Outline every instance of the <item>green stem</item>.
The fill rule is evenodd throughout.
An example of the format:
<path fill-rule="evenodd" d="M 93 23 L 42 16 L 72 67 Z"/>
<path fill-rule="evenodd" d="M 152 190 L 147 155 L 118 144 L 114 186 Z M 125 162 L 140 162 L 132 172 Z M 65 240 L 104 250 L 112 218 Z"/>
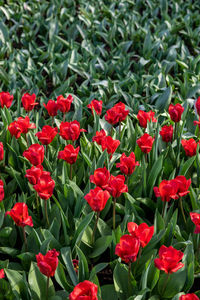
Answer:
<path fill-rule="evenodd" d="M 52 115 L 52 128 L 54 124 L 54 117 Z"/>
<path fill-rule="evenodd" d="M 186 218 L 184 212 L 182 200 L 182 197 L 180 197 L 179 201 L 182 214 L 185 224 L 186 224 Z"/>
<path fill-rule="evenodd" d="M 48 220 L 47 206 L 47 200 L 43 200 L 45 201 L 45 215 L 48 227 L 50 226 L 49 219 Z"/>
<path fill-rule="evenodd" d="M 65 122 L 66 113 L 64 113 L 63 116 L 63 122 Z"/>
<path fill-rule="evenodd" d="M 28 148 L 29 146 L 27 134 L 26 132 L 25 137 L 25 138 L 27 145 Z"/>
<path fill-rule="evenodd" d="M 116 198 L 114 198 L 113 201 L 113 230 L 115 230 L 115 212 L 116 202 Z"/>
<path fill-rule="evenodd" d="M 166 210 L 167 201 L 164 201 L 163 206 L 162 217 L 165 218 Z"/>
<path fill-rule="evenodd" d="M 49 282 L 49 278 L 51 277 L 47 277 L 46 291 L 46 300 L 48 300 L 48 296 Z"/>
<path fill-rule="evenodd" d="M 128 287 L 129 295 L 131 295 L 131 262 L 129 262 L 128 265 Z"/>
<path fill-rule="evenodd" d="M 72 180 L 72 173 L 73 169 L 72 164 L 70 164 L 70 180 Z"/>
<path fill-rule="evenodd" d="M 92 236 L 92 245 L 94 243 L 96 230 L 97 229 L 98 219 L 99 221 L 100 212 L 97 212 L 96 217 L 96 219 L 93 231 Z"/>
<path fill-rule="evenodd" d="M 121 122 L 119 122 L 119 140 L 121 136 Z"/>
<path fill-rule="evenodd" d="M 39 201 L 37 191 L 36 193 L 36 201 L 37 213 L 39 220 L 40 218 L 39 205 Z"/>
<path fill-rule="evenodd" d="M 167 278 L 163 286 L 162 292 L 162 296 L 163 296 L 166 289 L 169 277 L 170 274 L 168 272 L 167 277 Z"/>
<path fill-rule="evenodd" d="M 27 240 L 26 236 L 25 227 L 23 227 L 23 233 L 25 246 L 25 251 L 27 252 L 28 247 L 27 244 Z"/>

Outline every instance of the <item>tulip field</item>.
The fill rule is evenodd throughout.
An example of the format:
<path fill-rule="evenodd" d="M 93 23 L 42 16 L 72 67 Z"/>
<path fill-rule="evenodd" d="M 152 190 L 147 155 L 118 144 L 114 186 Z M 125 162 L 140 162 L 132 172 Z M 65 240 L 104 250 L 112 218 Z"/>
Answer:
<path fill-rule="evenodd" d="M 148 0 L 144 1 L 136 0 L 74 0 L 28 1 L 0 0 L 0 300 L 200 300 L 200 75 L 200 5 L 198 0 Z"/>

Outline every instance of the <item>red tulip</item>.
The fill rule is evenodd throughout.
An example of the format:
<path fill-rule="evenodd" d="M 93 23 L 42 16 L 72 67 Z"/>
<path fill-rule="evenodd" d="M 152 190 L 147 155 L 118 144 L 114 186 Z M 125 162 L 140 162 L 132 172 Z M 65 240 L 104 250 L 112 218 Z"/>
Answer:
<path fill-rule="evenodd" d="M 120 144 L 120 141 L 119 140 L 115 140 L 110 136 L 106 136 L 103 140 L 102 138 L 101 144 L 103 152 L 105 150 L 107 150 L 108 154 L 113 154 L 116 150 Z"/>
<path fill-rule="evenodd" d="M 150 226 L 150 227 L 145 223 L 138 225 L 137 224 L 133 222 L 129 222 L 127 225 L 129 233 L 134 237 L 139 239 L 141 246 L 144 247 L 148 244 L 152 237 L 154 233 L 154 226 Z"/>
<path fill-rule="evenodd" d="M 65 113 L 69 111 L 71 107 L 71 104 L 74 98 L 73 99 L 72 95 L 68 95 L 68 96 L 69 97 L 65 98 L 61 95 L 57 97 L 57 102 L 58 110 L 59 110 L 63 113 Z"/>
<path fill-rule="evenodd" d="M 191 184 L 191 179 L 188 180 L 184 177 L 186 176 L 179 175 L 181 176 L 177 176 L 174 180 L 178 183 L 178 189 L 177 194 L 181 197 L 182 197 L 188 194 L 189 192 L 188 190 Z"/>
<path fill-rule="evenodd" d="M 163 270 L 166 273 L 172 273 L 176 272 L 185 265 L 179 261 L 183 258 L 184 255 L 185 254 L 180 251 L 177 250 L 171 246 L 169 247 L 162 245 L 159 250 L 159 258 L 156 258 L 154 261 L 155 267 L 159 269 L 159 270 Z"/>
<path fill-rule="evenodd" d="M 200 127 L 200 118 L 199 116 L 199 121 L 194 121 L 194 123 L 193 121 L 194 125 L 198 125 L 199 129 Z M 200 98 L 200 97 L 199 96 L 199 98 Z"/>
<path fill-rule="evenodd" d="M 140 243 L 139 239 L 134 237 L 130 235 L 124 235 L 120 238 L 120 242 L 116 245 L 115 252 L 115 254 L 119 256 L 122 260 L 126 262 L 126 263 L 133 262 L 136 260 L 138 252 L 140 247 Z"/>
<path fill-rule="evenodd" d="M 109 199 L 110 195 L 108 191 L 103 191 L 100 187 L 96 187 L 95 189 L 90 190 L 90 192 L 84 196 L 85 199 L 88 203 L 93 211 L 99 212 L 103 210 L 106 204 L 108 199 Z"/>
<path fill-rule="evenodd" d="M 0 180 L 0 203 L 4 198 L 4 184 L 2 180 Z"/>
<path fill-rule="evenodd" d="M 181 116 L 184 110 L 184 106 L 183 108 L 179 103 L 175 105 L 171 104 L 169 106 L 169 111 L 168 109 L 170 116 L 171 120 L 175 122 L 179 122 L 181 120 Z"/>
<path fill-rule="evenodd" d="M 18 121 L 15 121 L 11 123 L 8 127 L 8 129 L 11 135 L 14 136 L 15 136 L 16 139 L 20 138 L 22 131 L 21 127 L 20 126 L 17 122 Z"/>
<path fill-rule="evenodd" d="M 54 276 L 56 269 L 58 265 L 58 257 L 60 253 L 58 252 L 54 249 L 47 251 L 46 255 L 43 255 L 40 253 L 36 255 L 37 265 L 41 273 L 48 277 L 50 277 Z"/>
<path fill-rule="evenodd" d="M 2 142 L 0 142 L 0 161 L 2 161 L 4 157 L 4 147 Z"/>
<path fill-rule="evenodd" d="M 121 102 L 120 102 L 116 104 L 113 107 L 107 111 L 105 116 L 105 120 L 109 123 L 113 125 L 118 124 L 116 123 L 120 122 L 124 121 L 129 113 L 129 112 L 130 111 L 125 109 L 125 104 Z"/>
<path fill-rule="evenodd" d="M 198 97 L 196 102 L 195 105 L 195 106 L 197 110 L 198 115 L 200 115 L 200 97 Z"/>
<path fill-rule="evenodd" d="M 189 294 L 183 295 L 179 297 L 179 300 L 199 300 L 199 297 L 193 293 Z"/>
<path fill-rule="evenodd" d="M 34 106 L 38 104 L 39 103 L 35 103 L 36 97 L 36 95 L 34 94 L 30 95 L 29 93 L 25 93 L 22 97 L 22 104 L 23 106 L 26 111 L 30 111 L 34 109 Z"/>
<path fill-rule="evenodd" d="M 62 159 L 66 161 L 66 162 L 70 164 L 74 164 L 76 162 L 77 158 L 80 148 L 81 147 L 74 148 L 73 145 L 70 144 L 66 146 L 65 147 L 63 151 L 59 151 L 58 155 L 58 159 Z"/>
<path fill-rule="evenodd" d="M 26 175 L 25 176 L 32 185 L 33 185 L 37 184 L 38 180 L 42 174 L 43 170 L 43 166 L 42 165 L 38 165 L 36 166 L 32 166 L 31 169 L 27 169 L 26 171 Z"/>
<path fill-rule="evenodd" d="M 90 181 L 96 185 L 97 186 L 102 187 L 100 188 L 104 189 L 108 186 L 108 182 L 110 177 L 110 173 L 107 169 L 106 167 L 102 168 L 99 168 L 94 171 L 94 175 L 91 175 L 90 177 Z"/>
<path fill-rule="evenodd" d="M 75 286 L 73 291 L 69 294 L 69 300 L 98 300 L 97 294 L 98 292 L 98 286 L 95 284 L 87 280 L 81 282 Z"/>
<path fill-rule="evenodd" d="M 32 187 L 36 190 L 36 191 L 41 199 L 47 200 L 52 196 L 55 185 L 55 182 L 51 177 L 49 173 L 50 172 L 44 172 L 44 170 L 42 174 L 39 178 L 37 184 Z"/>
<path fill-rule="evenodd" d="M 13 100 L 13 98 L 14 98 L 12 94 L 11 96 L 9 92 L 0 92 L 0 102 L 2 109 L 5 105 L 8 109 L 11 105 Z"/>
<path fill-rule="evenodd" d="M 29 129 L 35 129 L 36 127 L 37 126 L 33 123 L 30 123 L 30 120 L 28 116 L 24 117 L 26 118 L 19 117 L 17 120 L 18 125 L 21 127 L 21 130 L 23 134 L 26 134 L 27 133 Z"/>
<path fill-rule="evenodd" d="M 200 214 L 196 213 L 190 212 L 190 216 L 191 220 L 195 225 L 196 226 L 195 229 L 194 233 L 200 233 Z"/>
<path fill-rule="evenodd" d="M 79 260 L 75 259 L 72 260 L 72 261 L 74 269 L 76 273 L 77 274 L 78 274 L 79 264 Z"/>
<path fill-rule="evenodd" d="M 159 187 L 154 187 L 153 189 L 156 197 L 161 197 L 161 200 L 164 201 L 169 202 L 171 198 L 174 199 L 178 199 L 178 195 L 179 183 L 174 179 L 172 180 L 164 180 L 160 183 Z"/>
<path fill-rule="evenodd" d="M 43 105 L 47 110 L 49 115 L 51 116 L 55 116 L 57 115 L 58 107 L 57 102 L 53 100 L 50 99 L 47 104 L 43 103 Z"/>
<path fill-rule="evenodd" d="M 17 226 L 23 227 L 28 226 L 33 227 L 32 217 L 28 215 L 28 207 L 25 203 L 17 202 L 14 206 L 10 211 L 6 212 L 6 215 L 10 215 L 13 220 Z"/>
<path fill-rule="evenodd" d="M 128 188 L 126 184 L 124 184 L 125 180 L 125 177 L 123 175 L 119 175 L 115 176 L 111 175 L 108 183 L 108 187 L 106 189 L 109 191 L 113 198 L 118 198 L 123 193 L 128 192 Z"/>
<path fill-rule="evenodd" d="M 134 171 L 136 166 L 139 166 L 139 163 L 135 161 L 135 155 L 132 151 L 131 154 L 127 157 L 124 152 L 120 158 L 120 163 L 117 163 L 116 166 L 118 168 L 120 168 L 121 172 L 125 174 L 126 175 L 131 175 Z"/>
<path fill-rule="evenodd" d="M 32 165 L 36 166 L 42 164 L 42 163 L 44 159 L 44 147 L 42 145 L 36 144 L 32 144 L 28 149 L 23 152 L 23 156 L 29 160 Z"/>
<path fill-rule="evenodd" d="M 75 120 L 71 122 L 61 122 L 60 129 L 60 133 L 59 133 L 62 138 L 66 140 L 71 140 L 73 141 L 78 139 L 80 134 L 80 132 L 87 131 L 83 129 L 80 129 L 80 123 L 77 121 Z"/>
<path fill-rule="evenodd" d="M 56 135 L 57 135 L 58 131 L 57 127 L 53 128 L 50 126 L 49 125 L 45 125 L 44 127 L 43 125 L 42 131 L 39 132 L 35 134 L 38 138 L 40 142 L 44 145 L 47 145 L 51 143 Z"/>
<path fill-rule="evenodd" d="M 146 128 L 147 126 L 147 121 L 157 122 L 156 118 L 154 117 L 155 113 L 156 112 L 151 111 L 147 112 L 140 110 L 139 111 L 137 115 L 137 118 L 141 127 Z"/>
<path fill-rule="evenodd" d="M 188 140 L 184 140 L 184 138 L 181 142 L 182 145 L 185 151 L 185 154 L 188 156 L 192 157 L 192 156 L 196 155 L 196 151 L 198 143 L 196 143 L 196 141 L 192 138 Z"/>
<path fill-rule="evenodd" d="M 102 105 L 103 101 L 100 101 L 93 99 L 90 104 L 87 105 L 87 107 L 91 109 L 93 115 L 93 109 L 94 109 L 97 115 L 101 115 L 102 109 Z"/>
<path fill-rule="evenodd" d="M 102 140 L 106 137 L 106 133 L 103 128 L 102 130 L 98 132 L 97 130 L 96 134 L 97 135 L 93 137 L 92 140 L 94 142 L 95 142 L 100 145 L 102 144 Z"/>
<path fill-rule="evenodd" d="M 5 276 L 4 269 L 0 269 L 0 279 L 4 278 Z"/>
<path fill-rule="evenodd" d="M 137 143 L 143 153 L 149 153 L 151 150 L 153 145 L 154 139 L 155 138 L 152 138 L 149 134 L 145 133 L 144 135 L 140 137 L 137 141 Z"/>
<path fill-rule="evenodd" d="M 166 125 L 164 126 L 163 126 L 160 132 L 159 132 L 162 137 L 162 139 L 164 142 L 168 142 L 167 143 L 172 141 L 173 137 L 173 126 L 171 125 Z"/>

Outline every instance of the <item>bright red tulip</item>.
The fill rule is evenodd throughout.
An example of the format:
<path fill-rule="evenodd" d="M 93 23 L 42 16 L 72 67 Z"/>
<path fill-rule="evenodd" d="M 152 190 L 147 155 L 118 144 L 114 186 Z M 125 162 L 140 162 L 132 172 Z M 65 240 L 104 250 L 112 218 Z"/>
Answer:
<path fill-rule="evenodd" d="M 58 107 L 57 102 L 53 100 L 50 99 L 47 104 L 43 103 L 43 105 L 47 110 L 49 115 L 51 116 L 55 116 L 57 115 Z"/>
<path fill-rule="evenodd" d="M 173 180 L 164 180 L 160 183 L 159 187 L 154 187 L 153 189 L 156 197 L 161 197 L 161 200 L 164 201 L 169 202 L 171 198 L 173 199 L 177 199 L 179 198 L 177 192 L 178 194 L 179 184 L 175 179 L 171 179 Z"/>
<path fill-rule="evenodd" d="M 24 134 L 28 133 L 28 130 L 31 129 L 35 129 L 36 127 L 37 126 L 33 123 L 30 123 L 30 120 L 28 116 L 24 117 L 26 118 L 19 117 L 16 122 L 17 122 L 21 129 L 21 132 Z"/>
<path fill-rule="evenodd" d="M 124 184 L 125 180 L 125 177 L 123 175 L 119 175 L 115 176 L 111 175 L 108 183 L 108 187 L 106 188 L 112 196 L 114 198 L 118 198 L 123 193 L 128 192 L 128 188 L 126 184 Z"/>
<path fill-rule="evenodd" d="M 70 164 L 74 164 L 76 162 L 77 158 L 80 148 L 81 147 L 74 148 L 73 145 L 70 144 L 66 146 L 65 147 L 63 151 L 59 151 L 58 155 L 58 159 L 62 159 L 66 161 L 66 162 Z"/>
<path fill-rule="evenodd" d="M 191 212 L 190 211 L 190 216 L 191 220 L 195 225 L 196 226 L 195 229 L 194 233 L 200 233 L 200 214 L 193 212 L 195 213 Z"/>
<path fill-rule="evenodd" d="M 102 138 L 101 144 L 103 152 L 105 150 L 109 153 L 107 154 L 111 154 L 112 155 L 116 150 L 120 144 L 120 141 L 119 140 L 115 140 L 110 136 L 106 136 L 103 140 Z"/>
<path fill-rule="evenodd" d="M 4 278 L 5 276 L 4 269 L 0 269 L 0 279 Z"/>
<path fill-rule="evenodd" d="M 171 125 L 167 125 L 163 126 L 160 132 L 159 132 L 161 136 L 163 141 L 169 143 L 167 142 L 171 142 L 173 138 L 173 126 Z"/>
<path fill-rule="evenodd" d="M 199 297 L 193 293 L 189 294 L 183 295 L 179 297 L 179 300 L 199 300 Z"/>
<path fill-rule="evenodd" d="M 15 136 L 16 139 L 20 138 L 21 134 L 22 134 L 22 130 L 20 126 L 17 121 L 15 121 L 11 123 L 8 127 L 8 129 L 11 135 L 14 136 Z"/>
<path fill-rule="evenodd" d="M 44 172 L 44 170 L 42 174 L 39 178 L 37 184 L 32 187 L 36 190 L 36 191 L 41 199 L 47 200 L 52 196 L 55 185 L 55 182 L 51 177 L 49 173 L 50 172 Z"/>
<path fill-rule="evenodd" d="M 90 181 L 96 185 L 97 186 L 102 187 L 100 188 L 104 189 L 108 186 L 108 182 L 110 177 L 110 173 L 107 169 L 106 167 L 102 168 L 99 168 L 94 171 L 94 175 L 91 175 L 90 177 Z"/>
<path fill-rule="evenodd" d="M 196 141 L 192 138 L 188 140 L 184 140 L 184 138 L 181 142 L 182 145 L 185 151 L 185 154 L 188 156 L 192 157 L 192 156 L 196 155 L 196 152 L 198 143 L 196 143 Z"/>
<path fill-rule="evenodd" d="M 30 95 L 29 93 L 25 93 L 22 97 L 22 104 L 24 108 L 26 111 L 30 111 L 34 109 L 34 106 L 38 104 L 38 103 L 35 102 L 36 99 L 36 95 L 34 94 Z"/>
<path fill-rule="evenodd" d="M 156 258 L 154 261 L 155 267 L 159 269 L 159 270 L 163 270 L 166 273 L 172 273 L 176 272 L 185 265 L 179 261 L 185 256 L 183 255 L 185 254 L 178 250 L 177 250 L 171 246 L 169 247 L 162 245 L 159 250 L 159 258 Z"/>
<path fill-rule="evenodd" d="M 144 247 L 148 244 L 152 237 L 154 233 L 154 226 L 150 226 L 150 227 L 145 223 L 138 225 L 137 224 L 133 222 L 129 222 L 127 225 L 128 230 L 131 235 L 132 236 L 139 239 L 141 246 Z"/>
<path fill-rule="evenodd" d="M 95 284 L 87 280 L 81 282 L 75 286 L 73 291 L 69 294 L 69 300 L 98 300 L 97 294 L 98 292 L 98 286 Z"/>
<path fill-rule="evenodd" d="M 10 211 L 6 212 L 6 215 L 10 215 L 13 220 L 17 226 L 23 227 L 28 226 L 33 227 L 32 217 L 28 215 L 28 207 L 25 203 L 17 202 L 14 206 Z"/>
<path fill-rule="evenodd" d="M 182 105 L 178 103 L 178 104 L 175 105 L 171 104 L 169 106 L 168 112 L 169 112 L 171 120 L 175 122 L 179 122 L 181 120 L 181 116 L 184 110 L 184 107 L 180 106 Z"/>
<path fill-rule="evenodd" d="M 140 137 L 137 141 L 137 143 L 143 153 L 149 153 L 151 150 L 153 145 L 154 139 L 155 138 L 152 138 L 149 134 L 145 133 L 144 135 Z"/>
<path fill-rule="evenodd" d="M 32 166 L 31 169 L 27 169 L 26 171 L 26 175 L 25 176 L 32 185 L 33 185 L 37 184 L 38 180 L 42 174 L 43 170 L 43 166 L 42 165 L 38 165 L 36 166 Z"/>
<path fill-rule="evenodd" d="M 45 125 L 44 127 L 43 125 L 42 131 L 39 132 L 35 134 L 38 138 L 40 142 L 44 145 L 47 145 L 51 143 L 56 135 L 57 135 L 58 131 L 57 127 L 53 128 L 50 126 L 49 125 Z"/>
<path fill-rule="evenodd" d="M 23 152 L 23 156 L 29 160 L 31 164 L 35 166 L 40 165 L 41 165 L 44 159 L 44 146 L 37 144 L 32 144 L 28 149 Z"/>
<path fill-rule="evenodd" d="M 93 99 L 90 104 L 87 105 L 87 107 L 91 109 L 93 115 L 93 109 L 94 109 L 97 115 L 101 115 L 102 109 L 102 105 L 103 101 L 99 101 L 95 99 Z"/>
<path fill-rule="evenodd" d="M 58 252 L 54 249 L 47 251 L 46 255 L 43 255 L 40 253 L 36 255 L 37 265 L 41 273 L 48 277 L 50 277 L 54 276 L 56 270 L 58 265 L 58 257 L 60 253 Z"/>
<path fill-rule="evenodd" d="M 0 102 L 2 109 L 5 105 L 8 109 L 11 105 L 13 100 L 13 98 L 14 98 L 12 94 L 11 96 L 9 92 L 0 92 Z"/>
<path fill-rule="evenodd" d="M 119 170 L 126 175 L 131 175 L 134 171 L 136 166 L 139 166 L 139 162 L 136 162 L 135 159 L 135 155 L 132 151 L 131 154 L 127 157 L 124 152 L 120 158 L 120 163 L 118 163 L 117 162 L 116 167 L 121 169 Z"/>
<path fill-rule="evenodd" d="M 138 252 L 140 247 L 140 243 L 139 239 L 134 237 L 130 235 L 124 235 L 120 238 L 120 242 L 116 245 L 115 252 L 115 254 L 119 256 L 121 259 L 127 263 L 131 262 L 131 263 L 135 261 L 137 257 Z"/>
<path fill-rule="evenodd" d="M 110 195 L 108 191 L 103 191 L 100 187 L 96 187 L 95 189 L 90 190 L 90 192 L 84 196 L 85 199 L 88 203 L 93 211 L 99 212 L 103 210 L 106 204 L 108 199 L 109 199 Z"/>
<path fill-rule="evenodd" d="M 4 184 L 2 180 L 0 180 L 0 203 L 4 198 Z"/>
<path fill-rule="evenodd" d="M 62 138 L 66 140 L 71 140 L 73 141 L 78 139 L 80 134 L 80 132 L 87 131 L 83 129 L 80 129 L 80 123 L 77 121 L 75 120 L 71 122 L 61 122 L 60 129 L 60 133 L 59 133 Z"/>
<path fill-rule="evenodd" d="M 58 110 L 59 110 L 63 113 L 65 113 L 69 111 L 71 107 L 71 104 L 74 98 L 73 99 L 72 95 L 68 95 L 68 96 L 69 97 L 65 98 L 61 95 L 57 97 L 57 102 Z"/>
<path fill-rule="evenodd" d="M 198 97 L 196 102 L 195 105 L 198 115 L 200 116 L 200 97 Z"/>
<path fill-rule="evenodd" d="M 97 135 L 93 137 L 92 140 L 94 142 L 95 142 L 100 145 L 102 144 L 102 140 L 106 137 L 106 133 L 103 128 L 102 130 L 98 132 L 97 130 L 96 134 Z"/>
<path fill-rule="evenodd" d="M 188 179 L 188 180 L 184 177 L 186 176 L 181 175 L 179 176 L 178 176 L 174 179 L 178 184 L 178 189 L 177 193 L 179 197 L 182 197 L 188 194 L 191 191 L 188 191 L 189 188 L 191 184 L 191 179 Z"/>
<path fill-rule="evenodd" d="M 2 161 L 4 157 L 4 147 L 2 142 L 0 142 L 0 161 Z"/>
<path fill-rule="evenodd" d="M 116 123 L 120 122 L 124 121 L 129 113 L 129 112 L 130 111 L 125 109 L 125 104 L 121 102 L 120 102 L 116 104 L 113 107 L 107 111 L 105 116 L 105 120 L 109 123 L 113 125 L 118 124 Z"/>
<path fill-rule="evenodd" d="M 151 111 L 147 112 L 140 110 L 139 111 L 137 115 L 137 118 L 141 127 L 146 128 L 147 126 L 147 121 L 157 122 L 157 119 L 154 117 L 155 113 L 156 112 Z"/>

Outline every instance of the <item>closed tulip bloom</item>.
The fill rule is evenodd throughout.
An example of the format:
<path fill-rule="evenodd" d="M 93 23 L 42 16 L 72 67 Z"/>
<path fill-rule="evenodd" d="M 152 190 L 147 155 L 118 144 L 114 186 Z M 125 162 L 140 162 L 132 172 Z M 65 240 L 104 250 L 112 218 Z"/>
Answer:
<path fill-rule="evenodd" d="M 138 252 L 140 247 L 140 243 L 139 239 L 134 237 L 130 235 L 124 235 L 120 238 L 120 242 L 116 245 L 115 252 L 115 254 L 119 256 L 123 261 L 127 263 L 131 262 L 131 263 L 135 261 L 137 257 Z"/>
<path fill-rule="evenodd" d="M 65 98 L 61 95 L 57 97 L 57 102 L 58 110 L 59 110 L 63 113 L 65 113 L 69 111 L 71 107 L 71 104 L 74 98 L 73 99 L 72 95 L 70 95 L 66 98 Z"/>
<path fill-rule="evenodd" d="M 200 116 L 200 97 L 198 97 L 195 104 L 196 109 L 199 116 Z"/>
<path fill-rule="evenodd" d="M 58 107 L 57 102 L 53 100 L 50 99 L 47 104 L 43 103 L 43 105 L 47 110 L 49 115 L 52 116 L 52 117 L 57 115 Z"/>
<path fill-rule="evenodd" d="M 65 147 L 63 151 L 59 151 L 58 155 L 58 159 L 62 159 L 66 161 L 66 162 L 70 164 L 74 164 L 76 162 L 77 158 L 80 148 L 81 147 L 74 148 L 73 145 L 70 144 L 66 146 Z"/>
<path fill-rule="evenodd" d="M 31 164 L 35 166 L 40 165 L 41 165 L 44 159 L 44 146 L 37 144 L 32 144 L 28 149 L 23 152 L 23 156 L 29 160 Z"/>
<path fill-rule="evenodd" d="M 152 237 L 154 233 L 154 226 L 150 226 L 150 227 L 145 223 L 138 225 L 137 224 L 133 222 L 129 222 L 127 225 L 128 230 L 130 234 L 134 237 L 138 238 L 142 247 L 144 247 L 148 244 Z"/>
<path fill-rule="evenodd" d="M 156 197 L 161 197 L 161 200 L 164 201 L 168 202 L 172 199 L 178 199 L 178 190 L 179 186 L 178 182 L 174 179 L 170 180 L 164 180 L 160 183 L 159 187 L 154 187 L 153 189 Z"/>
<path fill-rule="evenodd" d="M 98 286 L 95 284 L 87 280 L 81 282 L 75 286 L 73 290 L 69 295 L 69 300 L 98 300 L 97 294 L 98 292 Z"/>
<path fill-rule="evenodd" d="M 125 104 L 121 102 L 120 102 L 116 104 L 113 107 L 107 111 L 105 116 L 105 120 L 109 123 L 113 125 L 118 124 L 116 123 L 120 122 L 124 121 L 129 113 L 129 112 L 130 111 L 125 109 Z"/>
<path fill-rule="evenodd" d="M 13 98 L 14 98 L 12 94 L 11 96 L 9 92 L 0 92 L 0 102 L 2 109 L 5 105 L 8 109 L 11 105 L 13 100 Z"/>
<path fill-rule="evenodd" d="M 90 181 L 96 185 L 97 186 L 102 187 L 100 188 L 104 189 L 108 186 L 108 182 L 110 177 L 110 173 L 107 169 L 106 167 L 102 168 L 99 168 L 94 171 L 94 175 L 91 175 L 90 177 Z"/>
<path fill-rule="evenodd" d="M 5 276 L 5 274 L 4 269 L 0 269 L 0 279 L 4 278 Z"/>
<path fill-rule="evenodd" d="M 195 225 L 196 226 L 195 229 L 194 233 L 200 233 L 200 214 L 193 212 L 195 213 L 191 212 L 190 211 L 190 216 L 191 220 Z"/>
<path fill-rule="evenodd" d="M 144 135 L 140 137 L 137 141 L 137 143 L 143 153 L 149 153 L 151 150 L 153 145 L 154 139 L 155 138 L 152 138 L 149 134 L 145 133 Z"/>
<path fill-rule="evenodd" d="M 42 174 L 43 170 L 43 166 L 42 165 L 38 165 L 36 166 L 32 166 L 31 169 L 27 169 L 26 171 L 26 175 L 25 176 L 32 185 L 33 185 L 37 184 L 38 180 Z"/>
<path fill-rule="evenodd" d="M 106 204 L 108 199 L 109 199 L 110 195 L 108 191 L 103 191 L 100 187 L 96 187 L 95 189 L 90 190 L 90 192 L 84 196 L 85 199 L 88 203 L 93 211 L 98 212 L 102 211 L 104 208 Z"/>
<path fill-rule="evenodd" d="M 75 120 L 71 122 L 61 122 L 60 129 L 60 133 L 59 133 L 62 138 L 66 140 L 70 140 L 74 141 L 78 139 L 80 134 L 80 132 L 87 131 L 83 129 L 80 129 L 80 123 L 77 121 Z"/>
<path fill-rule="evenodd" d="M 132 151 L 131 154 L 128 156 L 124 155 L 126 154 L 124 152 L 120 158 L 120 163 L 118 163 L 117 162 L 116 167 L 121 169 L 119 170 L 126 175 L 131 175 L 134 171 L 136 166 L 139 166 L 139 163 L 135 161 L 135 155 Z"/>
<path fill-rule="evenodd" d="M 0 142 L 0 161 L 2 161 L 4 157 L 4 147 L 2 142 Z"/>
<path fill-rule="evenodd" d="M 186 176 L 180 175 L 178 176 L 174 179 L 178 184 L 178 190 L 177 192 L 178 196 L 182 197 L 188 194 L 191 191 L 188 191 L 189 188 L 191 184 L 191 179 L 188 179 L 188 180 L 184 177 Z"/>
<path fill-rule="evenodd" d="M 198 143 L 196 143 L 196 141 L 192 138 L 188 140 L 184 140 L 184 138 L 181 142 L 182 145 L 185 151 L 186 156 L 190 156 L 191 157 L 197 154 L 196 153 Z"/>
<path fill-rule="evenodd" d="M 139 111 L 137 115 L 137 118 L 141 127 L 146 128 L 147 126 L 147 121 L 157 122 L 156 118 L 154 117 L 155 113 L 156 112 L 151 111 L 147 112 L 140 110 Z"/>
<path fill-rule="evenodd" d="M 38 103 L 35 102 L 36 98 L 36 95 L 33 93 L 31 96 L 29 93 L 25 93 L 22 97 L 22 104 L 23 106 L 26 111 L 30 111 L 34 109 L 34 105 L 35 107 Z"/>
<path fill-rule="evenodd" d="M 189 294 L 183 295 L 179 297 L 179 300 L 199 300 L 199 297 L 193 293 Z"/>
<path fill-rule="evenodd" d="M 53 128 L 50 126 L 49 125 L 45 125 L 44 127 L 43 125 L 42 131 L 39 132 L 35 134 L 38 138 L 40 142 L 44 145 L 47 145 L 51 143 L 56 135 L 57 135 L 58 131 L 57 127 Z"/>
<path fill-rule="evenodd" d="M 40 177 L 37 182 L 37 184 L 32 187 L 36 190 L 36 191 L 41 199 L 47 200 L 52 196 L 55 185 L 55 182 L 51 177 L 49 173 L 50 172 L 45 172 L 43 171 L 42 175 Z"/>
<path fill-rule="evenodd" d="M 4 198 L 4 184 L 2 180 L 0 180 L 0 203 Z"/>
<path fill-rule="evenodd" d="M 167 125 L 163 126 L 160 132 L 159 132 L 161 136 L 163 141 L 169 143 L 167 142 L 171 142 L 173 138 L 173 126 L 171 125 Z"/>
<path fill-rule="evenodd" d="M 115 140 L 110 136 L 106 136 L 103 140 L 102 138 L 101 144 L 103 152 L 105 149 L 108 153 L 109 154 L 113 154 L 116 150 L 120 144 L 120 141 L 119 140 Z"/>
<path fill-rule="evenodd" d="M 159 270 L 163 270 L 166 273 L 172 273 L 176 272 L 184 266 L 184 264 L 180 262 L 185 254 L 178 250 L 177 250 L 171 246 L 169 247 L 162 245 L 159 250 L 159 258 L 156 258 L 154 261 L 155 267 L 159 269 Z"/>
<path fill-rule="evenodd" d="M 58 264 L 58 257 L 60 253 L 58 252 L 54 249 L 47 251 L 46 255 L 43 255 L 40 253 L 36 255 L 37 265 L 41 273 L 48 277 L 53 277 L 57 268 Z"/>
<path fill-rule="evenodd" d="M 32 217 L 28 215 L 28 208 L 26 204 L 18 202 L 14 206 L 10 211 L 6 212 L 6 215 L 10 215 L 13 220 L 17 226 L 23 227 L 28 226 L 33 227 Z"/>
<path fill-rule="evenodd" d="M 93 99 L 90 104 L 87 105 L 88 108 L 91 109 L 93 115 L 93 111 L 94 109 L 97 115 L 101 115 L 102 109 L 102 103 L 104 102 L 100 101 L 99 101 L 95 99 Z"/>
<path fill-rule="evenodd" d="M 14 136 L 15 136 L 16 139 L 20 138 L 21 134 L 22 134 L 22 130 L 20 126 L 17 121 L 15 121 L 11 123 L 8 127 L 8 129 L 11 135 Z"/>
<path fill-rule="evenodd" d="M 97 130 L 96 134 L 97 135 L 92 138 L 92 142 L 95 142 L 100 145 L 102 144 L 102 140 L 106 137 L 106 133 L 103 128 L 102 130 L 98 132 Z"/>
<path fill-rule="evenodd" d="M 178 103 L 178 104 L 175 105 L 171 104 L 169 106 L 168 112 L 169 112 L 171 120 L 175 122 L 179 122 L 181 120 L 181 116 L 184 110 L 184 107 L 180 106 L 182 105 Z"/>
<path fill-rule="evenodd" d="M 115 176 L 111 175 L 110 178 L 107 189 L 109 191 L 113 198 L 117 198 L 121 196 L 122 193 L 128 192 L 128 188 L 126 184 L 124 184 L 125 180 L 125 177 L 123 175 L 119 175 Z"/>
<path fill-rule="evenodd" d="M 21 133 L 25 134 L 29 132 L 27 131 L 30 129 L 35 129 L 36 127 L 37 126 L 33 123 L 30 123 L 30 120 L 28 116 L 24 117 L 26 118 L 19 117 L 16 122 L 17 122 L 17 123 L 21 129 Z"/>

